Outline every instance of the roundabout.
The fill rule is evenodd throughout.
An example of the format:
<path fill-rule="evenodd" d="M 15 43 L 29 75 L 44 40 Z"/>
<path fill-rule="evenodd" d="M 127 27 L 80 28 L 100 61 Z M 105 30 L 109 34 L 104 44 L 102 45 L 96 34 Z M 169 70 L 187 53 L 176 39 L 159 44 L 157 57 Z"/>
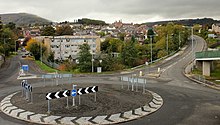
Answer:
<path fill-rule="evenodd" d="M 1 110 L 6 114 L 12 117 L 22 120 L 35 123 L 44 124 L 65 124 L 72 125 L 77 124 L 81 125 L 90 124 L 111 124 L 129 121 L 132 120 L 137 119 L 150 114 L 158 110 L 163 104 L 163 100 L 161 96 L 151 91 L 145 90 L 145 92 L 139 91 L 130 91 L 126 89 L 122 89 L 120 85 L 99 84 L 99 90 L 97 93 L 97 99 L 98 100 L 94 101 L 94 93 L 89 94 L 80 96 L 80 105 L 79 102 L 79 97 L 75 97 L 74 96 L 76 105 L 72 107 L 72 99 L 73 97 L 63 98 L 51 100 L 51 111 L 49 115 L 47 112 L 47 102 L 45 98 L 46 93 L 50 91 L 65 90 L 71 87 L 73 85 L 66 85 L 52 86 L 40 87 L 33 89 L 33 103 L 27 102 L 27 100 L 21 97 L 21 92 L 17 92 L 9 95 L 1 101 Z M 78 84 L 78 87 L 88 86 L 90 84 Z M 67 106 L 67 100 L 69 104 Z"/>

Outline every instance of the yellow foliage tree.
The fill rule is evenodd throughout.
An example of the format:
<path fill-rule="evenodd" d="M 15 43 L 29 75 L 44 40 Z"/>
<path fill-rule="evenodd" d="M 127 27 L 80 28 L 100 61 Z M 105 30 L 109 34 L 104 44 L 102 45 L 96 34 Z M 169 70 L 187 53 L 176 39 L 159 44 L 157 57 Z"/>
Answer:
<path fill-rule="evenodd" d="M 31 38 L 27 43 L 27 46 L 24 48 L 29 51 L 31 50 L 31 45 L 33 44 L 37 44 L 37 41 L 36 40 Z"/>

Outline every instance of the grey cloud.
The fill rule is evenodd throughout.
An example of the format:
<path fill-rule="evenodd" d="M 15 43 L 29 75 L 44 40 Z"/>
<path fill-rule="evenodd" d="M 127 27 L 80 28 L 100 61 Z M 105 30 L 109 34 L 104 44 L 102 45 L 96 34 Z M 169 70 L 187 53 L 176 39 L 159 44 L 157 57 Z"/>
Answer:
<path fill-rule="evenodd" d="M 29 0 L 30 1 L 24 0 L 0 0 L 1 3 L 0 8 L 0 13 L 13 12 L 19 11 L 24 11 L 28 13 L 32 13 L 48 18 L 52 20 L 62 21 L 68 19 L 87 16 L 90 15 L 97 15 L 93 18 L 103 18 L 99 16 L 104 14 L 113 16 L 112 19 L 114 19 L 114 15 L 122 16 L 129 18 L 129 17 L 134 18 L 144 14 L 148 18 L 158 16 L 164 19 L 187 18 L 208 17 L 219 18 L 220 12 L 219 8 L 220 4 L 219 0 L 208 0 L 210 1 L 204 0 L 162 0 L 164 1 L 158 0 L 61 0 L 39 0 L 35 1 Z M 105 19 L 108 20 L 110 19 Z"/>

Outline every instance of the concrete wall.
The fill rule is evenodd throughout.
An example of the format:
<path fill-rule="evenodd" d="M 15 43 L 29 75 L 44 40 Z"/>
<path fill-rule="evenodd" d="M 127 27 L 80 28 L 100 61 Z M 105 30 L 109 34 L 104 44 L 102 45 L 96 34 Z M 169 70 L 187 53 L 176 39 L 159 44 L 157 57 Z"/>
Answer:
<path fill-rule="evenodd" d="M 203 75 L 206 76 L 210 76 L 211 62 L 212 61 L 203 61 Z"/>

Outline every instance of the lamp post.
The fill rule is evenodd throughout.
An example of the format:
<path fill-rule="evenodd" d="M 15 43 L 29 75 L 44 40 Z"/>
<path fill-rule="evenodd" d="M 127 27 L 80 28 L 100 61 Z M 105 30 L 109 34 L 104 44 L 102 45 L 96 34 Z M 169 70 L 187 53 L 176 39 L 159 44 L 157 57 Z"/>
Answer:
<path fill-rule="evenodd" d="M 41 61 L 41 65 L 42 63 L 42 46 L 43 40 L 40 45 L 40 53 L 41 59 L 40 57 Z"/>
<path fill-rule="evenodd" d="M 193 33 L 193 27 L 192 25 L 191 31 L 192 35 L 191 33 L 192 37 L 191 35 L 192 43 L 192 70 L 194 70 L 194 51 L 193 38 L 194 40 Z"/>
<path fill-rule="evenodd" d="M 153 60 L 152 57 L 152 35 L 150 36 L 151 46 L 151 65 Z"/>
<path fill-rule="evenodd" d="M 92 63 L 92 74 L 94 71 L 94 66 L 93 62 L 94 64 L 93 54 L 92 52 L 92 61 L 91 59 Z"/>

